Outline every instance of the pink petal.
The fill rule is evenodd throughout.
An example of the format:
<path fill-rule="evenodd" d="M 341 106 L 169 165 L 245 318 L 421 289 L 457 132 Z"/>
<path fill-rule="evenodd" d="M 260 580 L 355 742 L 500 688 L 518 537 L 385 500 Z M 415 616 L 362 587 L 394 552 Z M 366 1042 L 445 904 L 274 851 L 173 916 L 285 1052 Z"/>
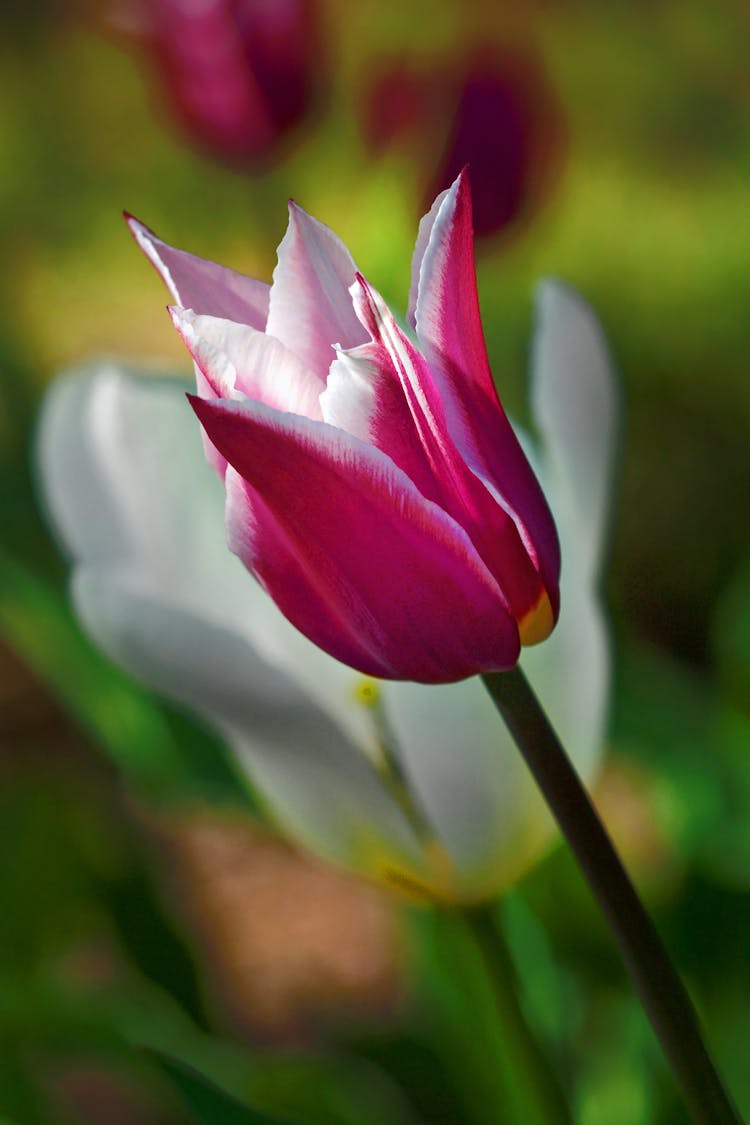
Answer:
<path fill-rule="evenodd" d="M 201 398 L 226 398 L 246 396 L 279 410 L 318 419 L 322 417 L 319 399 L 325 385 L 319 378 L 307 370 L 298 358 L 276 339 L 252 328 L 219 318 L 196 315 L 192 310 L 171 309 L 172 318 L 205 381 L 207 393 L 199 392 Z"/>
<path fill-rule="evenodd" d="M 126 221 L 138 245 L 151 261 L 169 289 L 176 304 L 203 313 L 247 324 L 259 330 L 264 330 L 267 321 L 270 288 L 266 283 L 253 279 L 210 261 L 170 246 L 157 237 L 150 229 L 133 217 L 126 214 Z"/>
<path fill-rule="evenodd" d="M 389 358 L 400 384 L 411 415 L 411 427 L 418 436 L 435 483 L 432 494 L 437 501 L 464 529 L 501 588 L 511 610 L 519 623 L 532 619 L 545 599 L 540 577 L 521 538 L 512 513 L 507 511 L 502 497 L 494 496 L 466 463 L 450 435 L 445 412 L 433 374 L 424 359 L 400 329 L 382 299 L 360 276 L 353 290 L 355 304 L 363 322 Z M 551 615 L 547 621 L 547 633 L 553 624 Z"/>
<path fill-rule="evenodd" d="M 426 358 L 439 383 L 451 434 L 466 460 L 479 475 L 491 483 L 513 512 L 523 541 L 539 569 L 555 615 L 558 610 L 560 557 L 556 531 L 546 500 L 497 397 L 488 362 L 481 323 L 475 277 L 470 189 L 467 175 L 463 172 L 449 190 L 434 220 L 422 262 L 416 313 L 417 332 Z"/>
<path fill-rule="evenodd" d="M 439 501 L 440 490 L 415 428 L 403 390 L 387 353 L 380 344 L 369 342 L 349 351 L 339 350 L 329 372 L 326 389 L 321 396 L 320 403 L 325 421 L 375 447 L 390 457 L 407 475 L 427 500 Z"/>
<path fill-rule="evenodd" d="M 368 675 L 446 683 L 491 668 L 507 668 L 515 663 L 519 650 L 518 630 L 498 588 L 461 528 L 442 510 L 424 499 L 405 475 L 384 455 L 329 425 L 276 412 L 258 403 L 191 399 L 193 408 L 217 447 L 239 474 L 227 473 L 229 543 L 291 621 L 318 646 Z"/>
<path fill-rule="evenodd" d="M 311 217 L 294 203 L 290 202 L 288 227 L 278 250 L 278 262 L 274 273 L 266 331 L 277 338 L 298 356 L 308 368 L 324 378 L 334 358 L 332 348 L 336 344 L 348 349 L 366 341 L 366 336 L 354 312 L 348 290 L 354 280 L 356 268 L 347 248 L 329 228 Z"/>

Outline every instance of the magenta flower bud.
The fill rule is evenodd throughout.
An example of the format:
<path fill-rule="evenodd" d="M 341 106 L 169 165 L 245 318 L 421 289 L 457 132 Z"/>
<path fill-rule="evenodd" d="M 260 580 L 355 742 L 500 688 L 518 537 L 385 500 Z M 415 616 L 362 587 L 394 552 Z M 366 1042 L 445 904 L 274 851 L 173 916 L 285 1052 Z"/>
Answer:
<path fill-rule="evenodd" d="M 316 0 L 171 0 L 155 0 L 134 10 L 138 32 L 153 57 L 158 74 L 174 112 L 193 141 L 206 150 L 231 162 L 268 156 L 310 109 L 313 99 L 316 60 L 319 56 Z"/>
<path fill-rule="evenodd" d="M 527 214 L 549 178 L 554 157 L 559 147 L 559 114 L 541 66 L 533 56 L 492 50 L 475 54 L 470 60 L 459 88 L 455 115 L 441 162 L 426 194 L 426 200 L 451 183 L 465 165 L 470 167 L 475 234 L 489 237 Z"/>
<path fill-rule="evenodd" d="M 425 206 L 468 165 L 471 175 L 474 231 L 477 237 L 489 237 L 530 216 L 553 184 L 564 140 L 560 111 L 540 60 L 532 50 L 507 49 L 490 45 L 468 51 L 463 57 L 433 62 L 426 67 L 405 56 L 393 61 L 377 75 L 366 92 L 361 116 L 366 145 L 375 153 L 399 144 L 418 158 Z"/>
<path fill-rule="evenodd" d="M 421 224 L 414 257 L 410 324 L 416 328 L 416 340 L 401 328 L 336 236 L 293 204 L 271 288 L 167 246 L 132 219 L 133 233 L 170 286 L 178 304 L 171 314 L 198 368 L 198 395 L 190 399 L 207 437 L 209 458 L 226 483 L 228 543 L 290 621 L 314 643 L 340 661 L 370 676 L 437 684 L 515 665 L 522 645 L 546 639 L 558 615 L 560 556 L 556 531 L 546 500 L 497 396 L 489 368 L 480 319 L 474 267 L 470 188 L 463 174 L 437 200 Z"/>

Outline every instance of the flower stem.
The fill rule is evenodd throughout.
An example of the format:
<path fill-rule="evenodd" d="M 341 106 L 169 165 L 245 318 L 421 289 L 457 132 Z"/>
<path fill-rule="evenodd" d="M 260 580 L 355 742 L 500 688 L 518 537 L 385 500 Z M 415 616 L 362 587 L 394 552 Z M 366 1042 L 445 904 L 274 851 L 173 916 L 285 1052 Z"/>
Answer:
<path fill-rule="evenodd" d="M 515 1085 L 525 1094 L 526 1102 L 524 1122 L 544 1122 L 550 1125 L 572 1125 L 572 1119 L 561 1088 L 528 1024 L 518 999 L 516 973 L 493 906 L 485 904 L 462 910 L 461 916 L 473 938 L 491 984 L 496 1009 L 505 1032 L 505 1050 L 515 1077 Z"/>
<path fill-rule="evenodd" d="M 694 1008 L 658 936 L 589 797 L 520 667 L 507 672 L 486 674 L 482 678 L 549 805 L 611 929 L 643 1005 L 695 1120 L 702 1125 L 743 1125 L 724 1088 L 705 1047 Z"/>

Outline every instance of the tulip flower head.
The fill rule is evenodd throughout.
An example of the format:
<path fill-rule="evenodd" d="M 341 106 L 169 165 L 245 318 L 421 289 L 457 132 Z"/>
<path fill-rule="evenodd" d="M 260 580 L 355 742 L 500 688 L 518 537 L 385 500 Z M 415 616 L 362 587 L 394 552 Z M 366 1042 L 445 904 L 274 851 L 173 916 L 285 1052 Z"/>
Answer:
<path fill-rule="evenodd" d="M 199 147 L 233 165 L 277 157 L 282 144 L 314 107 L 321 52 L 318 0 L 213 0 L 204 4 L 188 0 L 126 0 L 119 5 L 117 25 L 134 35 L 136 42 L 150 56 L 164 94 L 189 138 Z"/>
<path fill-rule="evenodd" d="M 560 557 L 555 527 L 543 493 L 496 395 L 484 345 L 474 272 L 470 189 L 464 173 L 437 200 L 421 225 L 413 269 L 413 305 L 409 316 L 417 341 L 401 328 L 379 294 L 366 282 L 338 237 L 293 204 L 271 290 L 190 257 L 167 246 L 134 220 L 131 229 L 180 302 L 171 314 L 198 368 L 198 394 L 190 400 L 211 446 L 209 458 L 226 483 L 228 544 L 295 627 L 330 655 L 369 676 L 439 684 L 515 665 L 522 645 L 546 639 L 558 615 Z"/>
<path fill-rule="evenodd" d="M 420 194 L 427 207 L 439 191 L 450 184 L 465 165 L 471 166 L 474 235 L 481 240 L 517 229 L 536 212 L 554 187 L 564 151 L 565 133 L 558 101 L 534 43 L 510 48 L 491 41 L 427 62 L 420 53 L 396 56 L 383 64 L 365 91 L 361 114 L 363 139 L 374 156 L 394 146 L 417 164 L 419 182 L 426 187 Z"/>
<path fill-rule="evenodd" d="M 227 459 L 235 446 L 205 443 L 215 474 L 205 464 L 182 380 L 150 377 L 106 362 L 62 376 L 53 383 L 43 405 L 36 451 L 48 514 L 72 562 L 71 599 L 86 633 L 114 662 L 157 692 L 198 714 L 226 741 L 280 828 L 315 852 L 391 887 L 442 902 L 478 902 L 521 875 L 552 836 L 552 818 L 479 678 L 438 685 L 366 677 L 311 643 L 282 613 L 225 545 L 224 508 L 233 542 L 252 548 L 256 529 L 273 536 L 258 549 L 271 572 L 297 581 L 302 563 L 290 552 L 300 531 L 277 520 L 267 499 Z M 461 593 L 467 570 L 470 588 L 500 589 L 466 531 L 442 503 L 421 494 L 397 459 L 410 466 L 422 489 L 437 489 L 430 474 L 439 454 L 413 436 L 434 431 L 387 427 L 392 418 L 412 419 L 410 402 L 439 410 L 419 385 L 401 392 L 406 359 L 450 391 L 459 347 L 479 346 L 458 299 L 467 286 L 454 282 L 454 333 L 441 338 L 439 272 L 457 228 L 454 213 L 427 217 L 418 240 L 410 321 L 422 274 L 417 322 L 425 355 L 393 325 L 378 298 L 354 277 L 358 305 L 386 342 L 369 341 L 352 303 L 337 303 L 350 284 L 349 258 L 326 229 L 294 210 L 269 302 L 269 287 L 167 246 L 134 222 L 134 231 L 180 301 L 203 310 L 180 321 L 191 325 L 202 405 L 234 424 L 250 416 L 289 494 L 298 493 L 293 517 L 306 529 L 304 504 L 315 503 L 322 530 L 335 532 L 342 563 L 312 542 L 307 590 L 329 607 L 327 581 L 343 581 L 345 547 L 360 532 L 363 511 L 389 514 L 370 539 L 371 586 L 388 581 L 396 602 L 420 597 L 446 613 L 427 572 L 416 574 L 414 544 L 437 541 L 444 557 L 458 559 L 448 578 Z M 584 779 L 592 779 L 601 757 L 609 675 L 607 636 L 596 590 L 606 525 L 615 415 L 612 375 L 601 331 L 586 304 L 560 283 L 546 282 L 538 290 L 530 404 L 539 440 L 522 437 L 557 519 L 564 557 L 560 619 L 547 642 L 524 650 L 520 662 Z M 474 416 L 447 413 L 456 434 L 437 431 L 458 484 L 441 484 L 456 512 L 465 469 L 485 457 L 519 466 L 545 528 L 552 527 L 535 479 L 502 426 L 491 439 Z M 400 575 L 379 572 L 379 534 L 394 539 L 398 532 L 410 553 Z M 290 454 L 299 448 L 334 483 L 324 496 L 305 496 L 306 479 Z M 498 402 L 472 367 L 470 384 L 455 391 L 460 405 L 484 394 L 482 416 L 498 417 Z M 302 373 L 328 362 L 333 316 L 337 351 L 324 390 Z M 386 349 L 396 340 L 401 373 L 381 387 Z M 537 534 L 518 482 L 510 498 L 524 513 L 524 544 Z M 371 635 L 394 664 L 400 655 L 392 637 L 374 622 Z M 428 625 L 446 636 L 465 627 L 455 605 L 445 620 Z M 367 433 L 350 433 L 368 401 Z M 272 448 L 278 433 L 285 438 L 286 462 Z M 444 670 L 445 649 L 437 646 L 430 659 Z M 256 397 L 249 401 L 246 371 L 253 374 Z M 292 395 L 304 415 L 284 410 Z M 414 511 L 423 521 L 399 531 Z M 346 640 L 350 625 L 333 618 Z M 393 456 L 378 450 L 388 436 Z M 291 344 L 310 357 L 306 365 Z"/>

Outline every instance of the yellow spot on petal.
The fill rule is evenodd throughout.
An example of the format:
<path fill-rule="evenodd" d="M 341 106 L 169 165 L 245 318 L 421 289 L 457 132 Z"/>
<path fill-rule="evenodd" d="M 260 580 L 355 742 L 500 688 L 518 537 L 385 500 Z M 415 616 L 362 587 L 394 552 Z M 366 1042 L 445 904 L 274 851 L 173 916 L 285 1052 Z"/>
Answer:
<path fill-rule="evenodd" d="M 356 684 L 354 688 L 354 695 L 357 702 L 369 709 L 375 709 L 379 706 L 381 695 L 380 688 L 376 680 L 368 677 L 362 677 Z"/>
<path fill-rule="evenodd" d="M 537 602 L 525 615 L 519 622 L 519 632 L 522 646 L 530 646 L 542 642 L 550 635 L 555 624 L 553 612 L 549 598 L 545 590 L 543 589 Z"/>

